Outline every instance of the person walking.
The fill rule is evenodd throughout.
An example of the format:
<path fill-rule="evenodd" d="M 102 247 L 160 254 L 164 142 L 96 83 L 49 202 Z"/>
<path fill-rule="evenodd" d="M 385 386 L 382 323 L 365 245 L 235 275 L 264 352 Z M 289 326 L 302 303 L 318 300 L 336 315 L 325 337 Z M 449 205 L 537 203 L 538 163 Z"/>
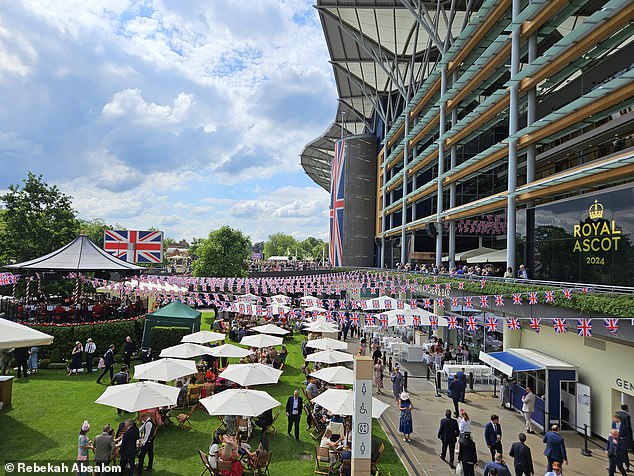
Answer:
<path fill-rule="evenodd" d="M 547 471 L 551 471 L 553 467 L 553 462 L 558 462 L 560 465 L 564 463 L 568 464 L 564 438 L 558 433 L 559 429 L 559 425 L 552 425 L 551 429 L 544 437 L 543 441 L 546 445 L 544 452 L 544 454 L 547 458 Z"/>
<path fill-rule="evenodd" d="M 437 435 L 437 437 L 441 440 L 442 444 L 440 458 L 444 461 L 446 461 L 446 457 L 447 449 L 449 452 L 449 463 L 452 470 L 454 466 L 455 444 L 459 435 L 459 431 L 458 422 L 452 418 L 452 413 L 450 409 L 447 409 L 445 413 L 445 417 L 441 420 Z"/>
<path fill-rule="evenodd" d="M 105 374 L 109 372 L 111 381 L 114 377 L 114 365 L 115 361 L 114 354 L 115 347 L 114 344 L 111 344 L 108 349 L 105 353 L 103 359 L 104 357 L 104 367 L 100 375 L 96 381 L 99 384 L 101 384 L 101 380 Z"/>
<path fill-rule="evenodd" d="M 522 398 L 522 412 L 524 416 L 526 427 L 526 432 L 530 434 L 534 434 L 535 433 L 532 428 L 531 416 L 534 411 L 535 401 L 535 396 L 531 386 L 527 386 L 527 392 Z"/>
<path fill-rule="evenodd" d="M 464 476 L 475 476 L 475 467 L 478 461 L 477 452 L 475 443 L 472 439 L 470 433 L 466 433 L 461 439 L 459 446 L 458 461 L 462 463 Z"/>
<path fill-rule="evenodd" d="M 384 376 L 383 374 L 384 370 L 381 358 L 379 358 L 376 362 L 374 366 L 374 379 L 375 385 L 377 389 L 377 394 L 380 395 L 382 394 L 383 384 L 383 380 Z"/>
<path fill-rule="evenodd" d="M 411 434 L 413 431 L 413 423 L 411 411 L 412 411 L 413 407 L 409 394 L 406 392 L 402 392 L 400 395 L 400 399 L 399 408 L 400 412 L 399 427 L 399 432 L 403 434 L 403 441 L 407 442 L 411 442 Z"/>
<path fill-rule="evenodd" d="M 398 404 L 400 399 L 400 395 L 403 390 L 403 376 L 400 372 L 399 364 L 395 364 L 393 371 L 390 378 L 392 385 L 393 394 L 396 402 Z"/>
<path fill-rule="evenodd" d="M 460 417 L 458 420 L 459 431 L 460 437 L 460 441 L 467 435 L 471 435 L 471 422 L 470 418 L 468 414 L 464 409 L 460 409 Z"/>
<path fill-rule="evenodd" d="M 511 476 L 510 471 L 503 458 L 503 454 L 497 453 L 492 461 L 488 462 L 485 466 L 483 470 L 483 476 L 489 476 L 493 475 L 502 476 Z"/>
<path fill-rule="evenodd" d="M 27 362 L 28 358 L 28 349 L 24 347 L 14 348 L 14 356 L 17 363 L 17 370 L 18 378 L 22 378 L 22 371 L 24 374 L 24 378 L 28 378 L 28 366 Z"/>
<path fill-rule="evenodd" d="M 510 450 L 509 455 L 510 457 L 514 458 L 514 462 L 515 476 L 530 476 L 534 475 L 534 470 L 531 452 L 530 448 L 525 444 L 526 436 L 524 433 L 519 433 L 518 438 L 519 441 L 513 443 Z"/>
<path fill-rule="evenodd" d="M 124 347 L 124 362 L 126 366 L 130 367 L 131 365 L 131 361 L 132 355 L 134 351 L 135 350 L 134 345 L 130 336 L 127 336 L 125 340 Z"/>
<path fill-rule="evenodd" d="M 619 436 L 619 430 L 612 428 L 606 446 L 605 452 L 608 458 L 609 463 L 608 472 L 608 476 L 614 476 L 617 468 L 622 476 L 626 476 L 627 472 L 625 466 L 627 451 L 622 439 Z"/>
<path fill-rule="evenodd" d="M 502 431 L 498 415 L 492 414 L 490 417 L 490 421 L 485 425 L 484 432 L 484 438 L 488 448 L 489 448 L 491 455 L 491 459 L 494 460 L 497 453 L 503 454 L 501 439 L 502 439 Z"/>
<path fill-rule="evenodd" d="M 510 384 L 509 380 L 506 376 L 502 376 L 500 383 L 500 391 L 499 398 L 501 407 L 506 409 L 508 404 L 510 401 Z"/>
<path fill-rule="evenodd" d="M 75 345 L 71 353 L 71 362 L 69 366 L 68 372 L 68 376 L 79 373 L 82 367 L 82 363 L 83 347 L 80 341 L 76 341 Z"/>
<path fill-rule="evenodd" d="M 449 391 L 451 400 L 452 399 L 454 406 L 454 417 L 457 418 L 459 417 L 459 402 L 461 401 L 463 389 L 463 385 L 456 375 L 452 381 L 449 385 Z"/>
<path fill-rule="evenodd" d="M 292 396 L 288 397 L 286 404 L 286 414 L 288 421 L 288 433 L 289 437 L 294 424 L 295 428 L 295 437 L 298 442 L 299 440 L 299 429 L 301 417 L 302 407 L 303 409 L 302 398 L 299 394 L 299 390 L 295 390 Z"/>
<path fill-rule="evenodd" d="M 465 368 L 463 366 L 457 373 L 456 371 L 455 377 L 460 383 L 462 387 L 460 398 L 460 403 L 465 403 L 465 396 L 467 384 L 467 377 L 465 372 Z"/>
<path fill-rule="evenodd" d="M 87 373 L 92 375 L 93 371 L 93 357 L 96 350 L 96 345 L 93 341 L 92 338 L 88 338 L 86 343 L 84 347 L 84 351 L 86 355 L 86 359 Z"/>
<path fill-rule="evenodd" d="M 620 410 L 615 413 L 619 415 L 621 422 L 621 426 L 619 430 L 619 434 L 624 443 L 626 450 L 626 459 L 625 466 L 629 473 L 630 470 L 630 463 L 629 456 L 627 452 L 629 450 L 634 450 L 634 445 L 633 432 L 630 414 L 629 413 L 629 408 L 627 404 L 622 404 Z"/>
<path fill-rule="evenodd" d="M 146 470 L 151 472 L 152 470 L 154 455 L 153 450 L 155 431 L 154 423 L 153 423 L 149 414 L 145 414 L 143 419 L 143 423 L 141 426 L 139 431 L 141 440 L 139 449 L 138 460 L 137 474 L 142 474 L 144 464 L 145 456 L 148 455 L 148 464 Z"/>
<path fill-rule="evenodd" d="M 31 374 L 38 372 L 37 371 L 39 366 L 39 362 L 38 357 L 39 347 L 35 346 L 32 346 L 29 352 L 28 365 L 28 367 Z"/>

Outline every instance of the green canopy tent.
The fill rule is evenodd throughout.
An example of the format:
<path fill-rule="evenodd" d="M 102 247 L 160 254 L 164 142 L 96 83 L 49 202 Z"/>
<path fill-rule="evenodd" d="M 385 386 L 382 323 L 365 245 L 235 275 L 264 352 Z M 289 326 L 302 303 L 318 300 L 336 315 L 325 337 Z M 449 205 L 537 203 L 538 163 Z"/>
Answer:
<path fill-rule="evenodd" d="M 201 316 L 201 312 L 194 309 L 178 301 L 174 301 L 146 316 L 143 335 L 142 346 L 145 349 L 151 346 L 152 328 L 156 326 L 169 327 L 181 327 L 190 329 L 192 333 L 200 330 Z"/>

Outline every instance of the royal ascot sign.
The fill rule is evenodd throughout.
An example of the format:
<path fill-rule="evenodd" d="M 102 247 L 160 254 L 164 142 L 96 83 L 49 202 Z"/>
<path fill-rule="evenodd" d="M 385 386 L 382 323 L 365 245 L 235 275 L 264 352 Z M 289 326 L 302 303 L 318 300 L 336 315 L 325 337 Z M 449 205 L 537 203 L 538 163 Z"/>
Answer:
<path fill-rule="evenodd" d="M 602 204 L 595 200 L 593 205 L 589 206 L 589 218 L 582 223 L 573 225 L 573 235 L 574 239 L 573 252 L 590 253 L 602 253 L 619 251 L 619 243 L 622 237 L 621 230 L 617 228 L 615 220 L 607 220 L 603 218 L 604 208 Z M 586 257 L 586 264 L 601 265 L 605 264 L 604 256 L 590 255 Z"/>

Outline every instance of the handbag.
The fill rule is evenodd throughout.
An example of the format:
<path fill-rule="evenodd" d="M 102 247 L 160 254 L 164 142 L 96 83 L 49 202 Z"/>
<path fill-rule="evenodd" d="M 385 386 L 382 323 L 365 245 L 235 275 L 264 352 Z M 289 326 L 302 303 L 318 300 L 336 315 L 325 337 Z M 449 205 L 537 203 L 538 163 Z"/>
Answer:
<path fill-rule="evenodd" d="M 456 475 L 463 476 L 464 472 L 463 466 L 462 462 L 459 461 L 456 466 L 455 473 Z"/>
<path fill-rule="evenodd" d="M 105 367 L 105 361 L 101 356 L 98 363 L 98 369 L 104 369 Z"/>

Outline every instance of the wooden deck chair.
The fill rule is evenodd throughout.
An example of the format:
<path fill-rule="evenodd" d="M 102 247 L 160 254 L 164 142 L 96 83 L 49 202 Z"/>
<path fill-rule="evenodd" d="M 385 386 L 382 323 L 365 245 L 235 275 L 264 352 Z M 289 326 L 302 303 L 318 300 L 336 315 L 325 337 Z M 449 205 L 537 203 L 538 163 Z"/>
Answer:
<path fill-rule="evenodd" d="M 307 402 L 311 402 L 311 400 L 308 396 L 306 390 L 302 387 L 301 386 L 301 390 L 305 399 Z"/>
<path fill-rule="evenodd" d="M 275 426 L 277 420 L 281 412 L 279 409 L 276 414 L 275 414 L 271 423 L 271 424 L 262 430 L 262 434 L 270 433 L 274 435 L 277 434 L 277 429 Z"/>
<path fill-rule="evenodd" d="M 247 441 L 250 437 L 250 423 L 247 418 L 241 417 L 237 417 L 237 435 L 240 441 Z"/>
<path fill-rule="evenodd" d="M 220 423 L 216 430 L 216 432 L 223 429 L 226 430 L 227 428 L 225 421 L 223 416 L 217 416 L 218 419 Z"/>
<path fill-rule="evenodd" d="M 254 475 L 257 474 L 258 476 L 265 475 L 270 475 L 269 471 L 269 467 L 271 460 L 272 456 L 272 452 L 267 452 L 265 451 L 258 454 L 258 458 L 256 463 L 251 470 L 253 471 Z"/>
<path fill-rule="evenodd" d="M 197 407 L 197 405 L 193 405 L 189 413 L 183 413 L 179 414 L 176 418 L 178 422 L 178 428 L 181 428 L 187 430 L 191 430 L 192 426 L 191 422 L 189 421 L 193 413 Z"/>
<path fill-rule="evenodd" d="M 202 385 L 189 385 L 187 390 L 186 401 L 186 406 L 190 406 L 192 402 L 196 403 L 200 400 L 202 391 Z"/>
<path fill-rule="evenodd" d="M 378 451 L 377 458 L 374 462 L 371 463 L 371 474 L 374 476 L 378 476 L 380 473 L 379 464 L 383 455 L 385 448 L 384 444 L 382 442 L 381 444 Z"/>
<path fill-rule="evenodd" d="M 201 450 L 199 448 L 198 452 L 201 460 L 205 468 L 201 474 L 200 476 L 202 476 L 208 471 L 210 475 L 210 476 L 214 476 L 217 474 L 215 469 L 210 465 L 207 454 Z"/>
<path fill-rule="evenodd" d="M 323 423 L 315 419 L 312 420 L 313 425 L 310 431 L 310 433 L 311 437 L 319 441 L 322 437 L 325 432 L 325 427 Z"/>
<path fill-rule="evenodd" d="M 329 448 L 319 446 L 315 446 L 315 469 L 313 473 L 323 475 L 329 475 L 331 470 L 330 459 L 330 455 Z"/>

